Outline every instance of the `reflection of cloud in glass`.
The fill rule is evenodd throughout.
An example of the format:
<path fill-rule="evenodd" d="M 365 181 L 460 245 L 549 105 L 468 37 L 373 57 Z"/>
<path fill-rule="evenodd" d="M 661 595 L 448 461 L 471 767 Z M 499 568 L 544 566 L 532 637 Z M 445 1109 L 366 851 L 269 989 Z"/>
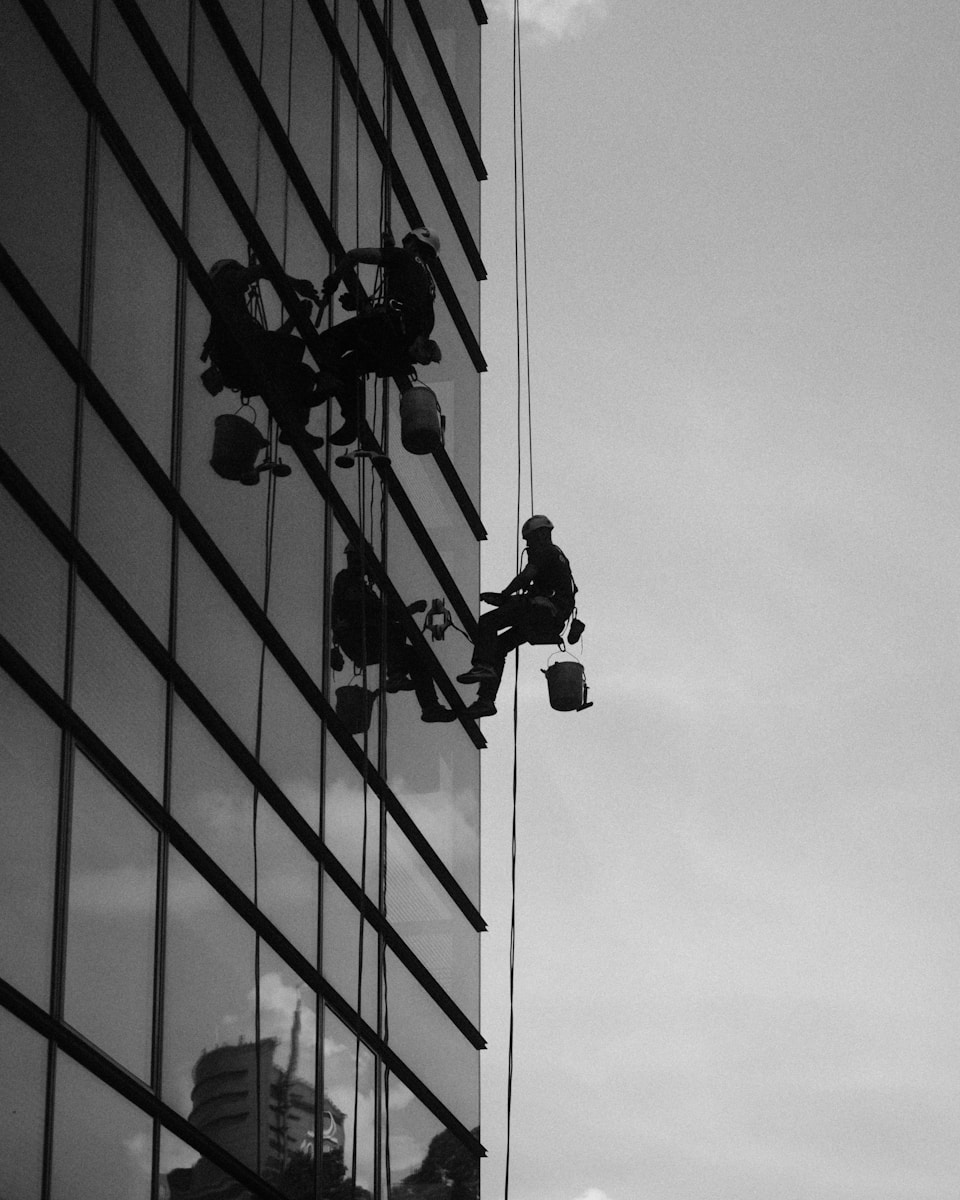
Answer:
<path fill-rule="evenodd" d="M 558 38 L 579 33 L 589 19 L 602 18 L 606 13 L 605 0 L 524 0 L 520 10 L 522 22 L 533 26 L 542 32 Z M 510 17 L 514 9 L 513 0 L 488 0 L 488 9 L 493 13 Z"/>
<path fill-rule="evenodd" d="M 77 910 L 101 916 L 152 912 L 156 898 L 156 884 L 153 869 L 143 870 L 130 865 L 106 870 L 79 873 L 71 880 L 70 891 L 71 906 Z"/>
<path fill-rule="evenodd" d="M 184 1143 L 172 1138 L 166 1138 L 161 1141 L 159 1169 L 163 1176 L 173 1170 L 190 1167 L 197 1161 L 198 1152 Z M 148 1179 L 152 1176 L 152 1136 L 146 1133 L 140 1133 L 124 1140 L 124 1146 L 137 1168 Z"/>

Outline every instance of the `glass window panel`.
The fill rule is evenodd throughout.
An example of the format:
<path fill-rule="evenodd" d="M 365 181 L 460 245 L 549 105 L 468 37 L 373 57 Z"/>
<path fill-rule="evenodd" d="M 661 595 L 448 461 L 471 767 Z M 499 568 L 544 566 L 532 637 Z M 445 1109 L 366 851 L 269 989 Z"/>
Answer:
<path fill-rule="evenodd" d="M 385 910 L 389 921 L 435 978 L 470 1019 L 475 1023 L 479 1020 L 479 936 L 460 911 L 392 819 L 387 817 L 387 875 L 385 891 Z"/>
<path fill-rule="evenodd" d="M 0 489 L 0 549 L 5 563 L 15 563 L 17 569 L 0 572 L 0 631 L 58 693 L 63 690 L 67 603 L 68 570 L 64 560 L 45 539 L 34 524 L 4 489 Z"/>
<path fill-rule="evenodd" d="M 269 612 L 270 620 L 313 678 L 320 681 L 323 649 L 324 539 L 325 507 L 312 482 L 291 454 L 288 459 L 293 465 L 293 474 L 278 484 L 275 507 Z M 323 425 L 315 420 L 314 427 L 321 429 Z"/>
<path fill-rule="evenodd" d="M 194 1070 L 202 1057 L 219 1046 L 253 1042 L 253 1002 L 255 978 L 254 933 L 216 892 L 175 850 L 169 856 L 164 1017 L 164 1063 L 162 1093 L 165 1101 L 186 1117 L 193 1111 Z"/>
<path fill-rule="evenodd" d="M 400 443 L 400 421 L 396 419 L 391 443 L 393 447 L 392 463 L 393 469 L 454 580 L 463 596 L 472 604 L 479 591 L 479 546 L 460 509 L 453 499 L 432 455 L 418 456 L 405 452 Z M 431 379 L 427 384 L 435 393 L 444 413 L 453 407 L 452 396 L 455 390 L 455 381 L 451 379 L 443 383 Z M 409 536 L 405 529 L 401 534 L 402 541 Z M 477 446 L 473 447 L 472 457 L 477 458 Z"/>
<path fill-rule="evenodd" d="M 201 846 L 249 897 L 253 896 L 252 806 L 254 785 L 178 697 L 173 707 L 171 770 L 171 812 Z"/>
<path fill-rule="evenodd" d="M 186 539 L 180 538 L 177 643 L 177 658 L 189 675 L 250 750 L 255 747 L 260 650 L 260 643 L 233 603 Z"/>
<path fill-rule="evenodd" d="M 73 704 L 77 712 L 155 797 L 162 796 L 165 708 L 166 687 L 163 680 L 84 585 L 77 588 Z"/>
<path fill-rule="evenodd" d="M 126 1200 L 149 1200 L 151 1192 L 152 1158 L 152 1128 L 150 1118 L 63 1053 L 57 1054 L 51 1200 L 102 1200 L 106 1196 L 122 1197 Z"/>
<path fill-rule="evenodd" d="M 191 0 L 138 0 L 139 7 L 150 24 L 163 50 L 185 87 L 187 80 L 187 62 Z"/>
<path fill-rule="evenodd" d="M 388 948 L 386 952 L 386 999 L 390 1046 L 464 1125 L 471 1129 L 479 1123 L 479 1054 Z"/>
<path fill-rule="evenodd" d="M 147 1081 L 150 1075 L 156 897 L 157 833 L 82 755 L 75 759 L 71 836 L 65 1000 L 65 1019 L 122 1065 Z"/>
<path fill-rule="evenodd" d="M 4 449 L 30 480 L 65 523 L 69 523 L 73 472 L 72 466 L 75 419 L 75 386 L 5 289 L 0 288 L 0 324 L 6 332 L 0 343 L 0 376 L 5 381 L 0 400 L 0 432 Z"/>
<path fill-rule="evenodd" d="M 293 43 L 292 90 L 289 137 L 301 163 L 322 203 L 328 203 L 331 187 L 332 131 L 330 118 L 334 85 L 332 56 L 306 0 L 295 0 L 295 26 Z"/>
<path fill-rule="evenodd" d="M 287 796 L 292 800 L 313 831 L 319 832 L 319 804 L 322 769 L 322 748 L 323 728 L 320 719 L 278 665 L 271 654 L 266 655 L 261 758 L 262 763 Z"/>
<path fill-rule="evenodd" d="M 260 909 L 310 962 L 316 962 L 317 944 L 318 868 L 317 861 L 282 821 L 261 795 L 257 802 L 257 839 L 255 848 L 252 829 L 255 787 L 183 704 L 177 700 L 174 710 L 171 779 L 171 812 L 250 899 L 254 899 L 254 861 L 258 869 L 258 900 Z"/>
<path fill-rule="evenodd" d="M 97 562 L 162 642 L 167 643 L 168 634 L 172 522 L 169 514 L 94 412 L 87 405 L 83 426 L 81 480 L 79 515 L 79 538 Z"/>
<path fill-rule="evenodd" d="M 0 1196 L 18 1200 L 40 1200 L 41 1192 L 47 1046 L 46 1040 L 15 1018 L 5 1008 L 0 1008 L 0 1166 Z"/>
<path fill-rule="evenodd" d="M 463 109 L 476 138 L 480 138 L 480 29 L 468 3 L 464 2 L 452 3 L 448 0 L 419 0 Z"/>
<path fill-rule="evenodd" d="M 362 1018 L 374 1028 L 377 1024 L 377 935 L 368 922 L 363 922 L 363 979 L 359 979 L 361 924 L 359 912 L 353 903 L 329 877 L 324 874 L 323 885 L 323 918 L 322 973 L 324 978 L 354 1010 L 360 1011 L 359 1006 L 362 1000 Z"/>
<path fill-rule="evenodd" d="M 310 1132 L 314 1129 L 317 1044 L 316 996 L 290 968 L 261 944 L 259 964 L 254 959 L 254 935 L 176 853 L 171 858 L 166 1020 L 167 1024 L 165 1091 L 167 1100 L 239 1161 L 279 1185 L 296 1162 L 302 1168 L 309 1153 Z M 183 1156 L 174 1166 L 191 1171 L 190 1185 L 198 1193 L 224 1183 L 223 1171 L 203 1158 Z"/>
<path fill-rule="evenodd" d="M 393 1200 L 431 1200 L 438 1195 L 456 1196 L 460 1200 L 478 1200 L 480 1160 L 417 1099 L 403 1083 L 384 1071 L 384 1103 L 386 1135 L 389 1143 L 390 1193 Z M 479 1127 L 472 1130 L 479 1137 Z"/>
<path fill-rule="evenodd" d="M 0 974 L 44 1009 L 49 997 L 60 760 L 60 731 L 4 673 L 0 672 L 0 794 L 4 798 L 0 808 Z"/>
<path fill-rule="evenodd" d="M 379 800 L 368 787 L 365 796 L 362 777 L 334 739 L 327 737 L 323 840 L 359 885 L 364 865 L 363 845 L 366 844 L 366 867 L 365 878 L 367 895 L 377 900 L 377 866 L 379 858 Z"/>
<path fill-rule="evenodd" d="M 113 5 L 102 5 L 98 21 L 99 44 L 97 85 L 124 133 L 174 215 L 179 217 L 182 206 L 184 130 L 166 100 L 153 73 L 141 55 L 127 27 Z M 177 24 L 168 18 L 162 25 Z M 172 9 L 170 18 L 178 16 Z"/>
<path fill-rule="evenodd" d="M 289 941 L 314 965 L 317 960 L 319 866 L 315 859 L 269 806 L 261 799 L 258 809 L 258 896 L 260 909 Z"/>
<path fill-rule="evenodd" d="M 112 154 L 101 140 L 98 169 L 95 261 L 91 335 L 91 366 L 161 466 L 169 470 L 175 359 L 177 276 L 175 260 Z"/>
<path fill-rule="evenodd" d="M 479 209 L 480 185 L 466 155 L 462 140 L 455 126 L 448 106 L 406 6 L 402 3 L 394 6 L 393 45 L 418 110 L 426 125 L 435 149 L 446 172 L 474 238 L 479 240 Z"/>
<path fill-rule="evenodd" d="M 325 1104 L 329 1103 L 331 1115 L 336 1117 L 335 1137 L 342 1149 L 339 1153 L 331 1143 L 324 1156 L 323 1171 L 326 1195 L 342 1182 L 345 1195 L 353 1195 L 349 1185 L 352 1179 L 357 1188 L 364 1188 L 372 1194 L 375 1181 L 375 1120 L 376 1112 L 374 1056 L 327 1007 L 324 1012 L 323 1047 L 323 1091 Z"/>
<path fill-rule="evenodd" d="M 92 45 L 92 16 L 94 0 L 47 0 L 50 7 L 63 31 L 69 38 L 78 56 L 86 67 L 90 68 Z"/>
<path fill-rule="evenodd" d="M 19 4 L 0 4 L 0 144 L 4 149 L 0 159 L 0 240 L 71 338 L 78 335 L 87 117 Z M 89 58 L 89 41 L 82 57 Z"/>

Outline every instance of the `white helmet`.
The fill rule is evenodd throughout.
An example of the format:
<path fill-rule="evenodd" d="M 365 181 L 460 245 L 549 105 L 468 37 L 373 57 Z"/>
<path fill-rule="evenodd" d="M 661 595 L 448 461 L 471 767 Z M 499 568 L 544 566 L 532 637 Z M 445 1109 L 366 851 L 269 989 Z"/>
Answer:
<path fill-rule="evenodd" d="M 540 529 L 553 530 L 554 526 L 550 519 L 544 515 L 540 514 L 534 514 L 523 523 L 521 534 L 525 539 L 534 531 Z"/>
<path fill-rule="evenodd" d="M 403 241 L 412 238 L 430 247 L 436 255 L 439 255 L 441 243 L 438 235 L 432 230 L 426 227 L 420 227 L 410 230 L 408 234 L 404 237 Z"/>

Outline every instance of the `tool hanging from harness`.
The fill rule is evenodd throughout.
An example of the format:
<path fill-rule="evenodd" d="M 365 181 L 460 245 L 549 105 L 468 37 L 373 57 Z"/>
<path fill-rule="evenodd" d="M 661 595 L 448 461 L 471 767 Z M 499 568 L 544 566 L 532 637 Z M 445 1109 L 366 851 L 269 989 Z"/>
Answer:
<path fill-rule="evenodd" d="M 578 589 L 571 572 L 570 580 L 574 605 L 557 634 L 551 639 L 544 637 L 542 641 L 531 644 L 545 644 L 552 639 L 559 647 L 558 653 L 568 653 L 573 661 L 568 660 L 552 662 L 553 654 L 548 661 L 548 666 L 541 671 L 546 677 L 550 706 L 557 711 L 582 711 L 594 705 L 588 699 L 588 688 L 584 669 L 580 660 L 567 649 L 568 645 L 578 644 L 585 630 L 585 624 L 578 618 L 575 600 Z"/>

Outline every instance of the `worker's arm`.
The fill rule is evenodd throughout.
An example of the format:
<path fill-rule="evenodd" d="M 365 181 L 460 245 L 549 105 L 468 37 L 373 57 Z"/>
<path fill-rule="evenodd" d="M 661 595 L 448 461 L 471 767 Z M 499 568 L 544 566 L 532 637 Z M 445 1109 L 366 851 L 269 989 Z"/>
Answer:
<path fill-rule="evenodd" d="M 536 577 L 537 569 L 533 564 L 528 563 L 526 567 L 512 580 L 502 592 L 484 592 L 480 593 L 480 599 L 487 603 L 499 605 L 512 595 L 520 591 L 525 591 Z"/>
<path fill-rule="evenodd" d="M 326 296 L 335 292 L 346 270 L 359 263 L 371 265 L 380 265 L 384 259 L 384 251 L 378 247 L 358 247 L 346 252 L 333 272 L 327 276 L 323 283 L 323 291 Z"/>

